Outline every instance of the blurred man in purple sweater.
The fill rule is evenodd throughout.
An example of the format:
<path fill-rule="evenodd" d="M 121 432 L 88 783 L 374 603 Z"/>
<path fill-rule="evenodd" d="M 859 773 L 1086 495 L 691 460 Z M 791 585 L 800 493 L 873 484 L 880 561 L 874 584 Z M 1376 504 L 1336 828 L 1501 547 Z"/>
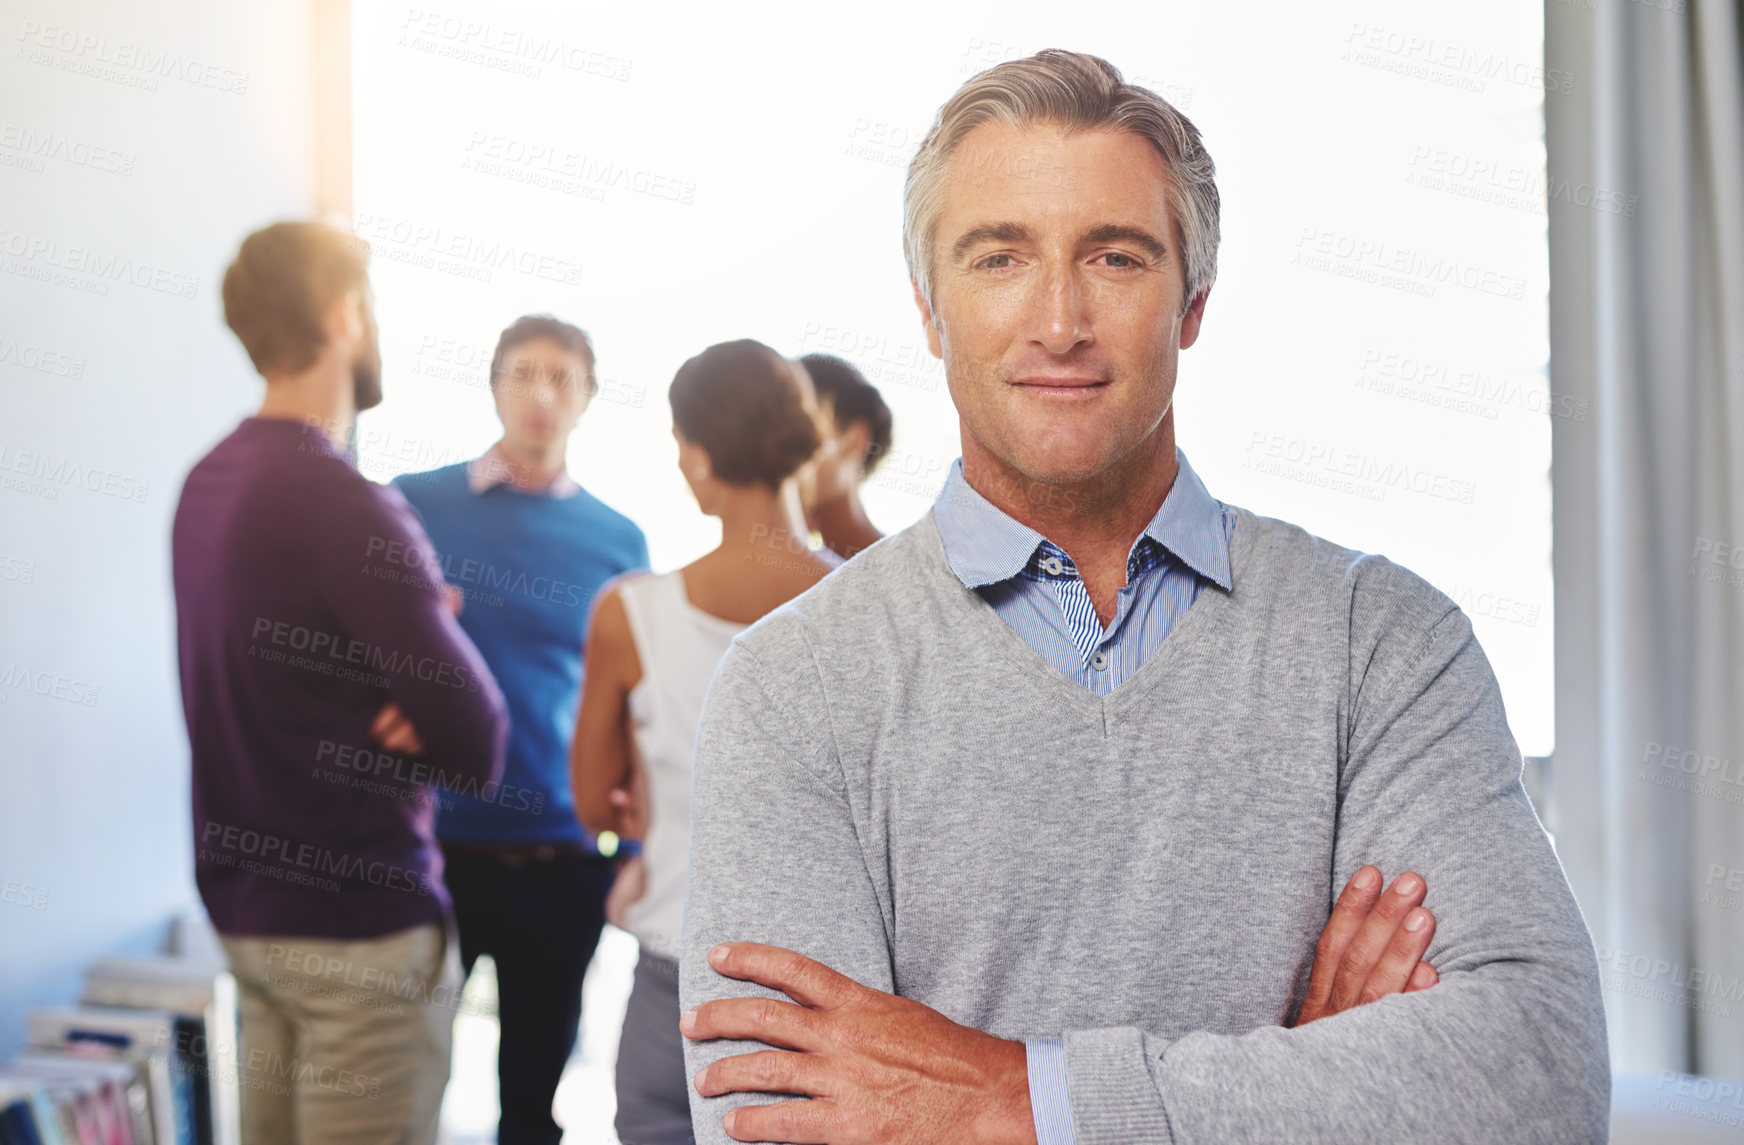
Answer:
<path fill-rule="evenodd" d="M 250 1143 L 432 1142 L 448 1073 L 451 1026 L 461 984 L 449 901 L 434 836 L 433 784 L 476 793 L 501 778 L 507 729 L 504 699 L 480 655 L 455 622 L 430 543 L 401 494 L 363 478 L 344 448 L 357 412 L 380 403 L 380 361 L 363 243 L 322 223 L 278 223 L 248 237 L 223 279 L 225 318 L 267 383 L 263 404 L 193 468 L 184 486 L 172 530 L 182 696 L 191 749 L 197 885 L 238 980 L 242 1018 L 243 1139 Z"/>

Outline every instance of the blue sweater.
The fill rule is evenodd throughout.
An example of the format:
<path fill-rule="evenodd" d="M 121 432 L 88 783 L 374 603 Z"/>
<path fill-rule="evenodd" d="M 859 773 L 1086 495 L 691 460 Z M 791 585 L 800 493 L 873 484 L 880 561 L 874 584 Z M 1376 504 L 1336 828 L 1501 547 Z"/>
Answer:
<path fill-rule="evenodd" d="M 568 762 L 583 672 L 583 649 L 592 601 L 601 584 L 624 572 L 649 566 L 645 535 L 634 523 L 584 490 L 563 499 L 525 493 L 505 484 L 474 494 L 463 463 L 423 473 L 403 475 L 393 481 L 421 516 L 439 558 L 443 578 L 466 595 L 459 623 L 476 645 L 504 693 L 512 725 L 501 785 L 441 794 L 437 833 L 444 840 L 486 843 L 591 842 L 575 815 Z"/>

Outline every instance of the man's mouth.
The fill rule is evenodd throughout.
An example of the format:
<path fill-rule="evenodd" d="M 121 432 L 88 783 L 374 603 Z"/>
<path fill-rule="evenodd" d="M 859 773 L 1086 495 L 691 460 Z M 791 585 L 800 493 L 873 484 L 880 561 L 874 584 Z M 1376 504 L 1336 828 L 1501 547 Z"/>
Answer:
<path fill-rule="evenodd" d="M 1110 385 L 1106 379 L 1076 376 L 1058 377 L 1038 376 L 1015 378 L 1010 384 L 1015 387 L 1043 395 L 1086 396 Z"/>

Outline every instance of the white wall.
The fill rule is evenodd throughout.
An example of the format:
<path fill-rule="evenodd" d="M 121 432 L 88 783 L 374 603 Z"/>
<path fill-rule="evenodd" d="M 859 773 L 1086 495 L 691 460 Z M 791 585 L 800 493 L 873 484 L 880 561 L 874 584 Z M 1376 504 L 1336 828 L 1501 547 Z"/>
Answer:
<path fill-rule="evenodd" d="M 217 282 L 240 237 L 261 224 L 314 210 L 310 20 L 304 0 L 248 4 L 208 0 L 0 0 L 0 427 L 0 1056 L 18 1047 L 26 1008 L 71 998 L 93 956 L 158 946 L 168 915 L 194 901 L 187 752 L 177 679 L 168 539 L 175 503 L 185 471 L 257 401 L 259 382 L 222 321 Z"/>

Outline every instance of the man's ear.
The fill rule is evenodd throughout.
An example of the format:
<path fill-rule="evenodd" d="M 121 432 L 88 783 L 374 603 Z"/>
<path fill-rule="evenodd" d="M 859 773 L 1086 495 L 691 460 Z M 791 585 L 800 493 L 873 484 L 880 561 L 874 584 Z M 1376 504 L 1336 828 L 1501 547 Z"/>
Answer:
<path fill-rule="evenodd" d="M 353 343 L 359 342 L 364 338 L 367 325 L 365 318 L 365 302 L 361 291 L 351 288 L 333 302 L 326 317 L 326 329 L 329 340 L 341 339 Z"/>
<path fill-rule="evenodd" d="M 915 302 L 920 312 L 927 335 L 928 345 L 931 353 L 942 360 L 942 344 L 932 310 L 920 287 L 918 280 L 911 276 L 911 285 Z"/>
<path fill-rule="evenodd" d="M 1203 312 L 1211 289 L 1208 287 L 1191 302 L 1182 316 L 1179 348 L 1183 350 L 1193 346 L 1199 335 L 1203 318 Z"/>

